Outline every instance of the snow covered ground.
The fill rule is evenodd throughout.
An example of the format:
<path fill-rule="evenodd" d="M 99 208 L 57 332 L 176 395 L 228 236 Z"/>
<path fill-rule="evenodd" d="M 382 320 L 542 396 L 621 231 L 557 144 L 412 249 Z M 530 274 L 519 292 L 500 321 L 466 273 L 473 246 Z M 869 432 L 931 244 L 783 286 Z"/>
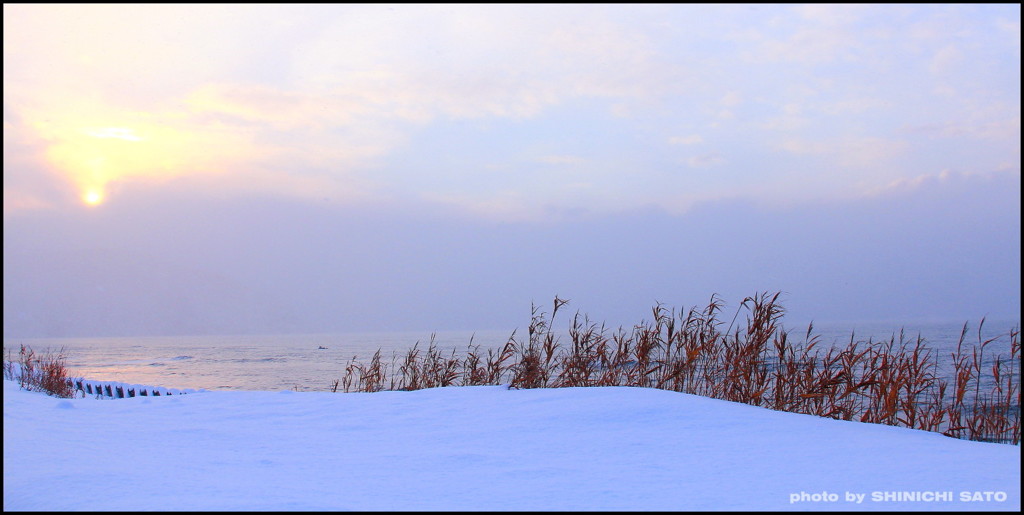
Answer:
<path fill-rule="evenodd" d="M 409 392 L 337 393 L 206 391 L 177 396 L 107 400 L 85 399 L 64 400 L 20 390 L 14 382 L 4 380 L 4 510 L 1006 510 L 1020 510 L 1020 446 L 960 441 L 927 432 L 786 413 L 668 391 L 622 387 L 513 390 L 495 386 L 442 388 Z"/>

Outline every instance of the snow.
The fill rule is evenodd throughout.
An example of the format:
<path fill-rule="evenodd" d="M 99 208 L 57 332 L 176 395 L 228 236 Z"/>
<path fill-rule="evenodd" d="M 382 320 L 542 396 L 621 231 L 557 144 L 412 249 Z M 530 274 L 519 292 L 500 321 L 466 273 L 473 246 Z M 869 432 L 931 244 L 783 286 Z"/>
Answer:
<path fill-rule="evenodd" d="M 662 390 L 620 387 L 511 390 L 503 386 L 454 387 L 404 392 L 362 393 L 203 391 L 183 395 L 106 400 L 56 398 L 24 390 L 4 380 L 4 510 L 995 510 L 1020 511 L 1020 446 L 954 440 L 934 433 L 793 414 Z M 900 502 L 871 499 L 888 493 L 912 499 Z"/>

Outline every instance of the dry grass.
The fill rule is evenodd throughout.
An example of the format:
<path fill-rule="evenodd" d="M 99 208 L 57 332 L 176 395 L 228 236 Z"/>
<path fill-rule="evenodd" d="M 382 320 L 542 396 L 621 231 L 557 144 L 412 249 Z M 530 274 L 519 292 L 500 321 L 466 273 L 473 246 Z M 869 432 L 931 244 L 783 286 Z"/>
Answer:
<path fill-rule="evenodd" d="M 1015 444 L 1020 443 L 1020 340 L 1018 327 L 994 338 L 982 338 L 983 319 L 978 327 L 976 342 L 969 343 L 967 323 L 962 329 L 955 352 L 948 356 L 950 370 L 940 372 L 940 359 L 921 337 L 909 338 L 901 332 L 884 341 L 850 341 L 844 345 L 824 344 L 810 324 L 799 343 L 781 326 L 784 311 L 776 295 L 764 293 L 744 299 L 727 326 L 720 318 L 724 303 L 714 295 L 706 307 L 677 312 L 659 304 L 652 309 L 652 320 L 611 332 L 577 313 L 572 317 L 565 345 L 553 328 L 556 316 L 569 301 L 555 297 L 550 314 L 533 305 L 525 342 L 518 339 L 514 331 L 502 348 L 483 351 L 471 339 L 465 353 L 441 350 L 432 335 L 425 352 L 416 344 L 404 356 L 385 361 L 378 350 L 366 364 L 352 357 L 342 377 L 332 383 L 332 391 L 413 390 L 447 386 L 506 385 L 513 388 L 604 386 L 632 386 L 672 390 L 786 411 L 845 420 L 893 425 L 937 432 L 955 438 Z M 64 349 L 38 354 L 23 344 L 15 357 L 9 349 L 4 361 L 4 378 L 16 380 L 23 388 L 60 397 L 74 397 L 72 381 L 67 377 Z M 1008 348 L 994 349 L 1008 341 Z"/>
<path fill-rule="evenodd" d="M 27 390 L 44 392 L 50 395 L 63 398 L 71 398 L 75 396 L 72 379 L 68 377 L 65 365 L 66 356 L 63 348 L 58 351 L 45 351 L 42 355 L 38 354 L 29 347 L 22 344 L 16 357 L 12 355 L 12 351 L 8 349 L 3 366 L 4 378 L 17 381 L 22 388 Z"/>
<path fill-rule="evenodd" d="M 962 331 L 957 350 L 952 356 L 953 380 L 948 382 L 939 372 L 939 358 L 920 336 L 912 339 L 901 333 L 885 341 L 849 342 L 844 346 L 824 345 L 810 326 L 797 344 L 781 324 L 785 309 L 778 303 L 779 294 L 764 293 L 744 299 L 728 326 L 719 318 L 724 303 L 714 296 L 705 308 L 677 312 L 658 305 L 652 309 L 652 320 L 613 333 L 577 313 L 572 319 L 568 333 L 569 342 L 565 346 L 552 328 L 556 315 L 568 302 L 556 297 L 550 315 L 534 305 L 526 341 L 519 341 L 514 332 L 500 350 L 488 349 L 486 356 L 471 342 L 464 356 L 438 350 L 433 337 L 425 354 L 415 345 L 396 366 L 397 356 L 389 365 L 382 362 L 379 350 L 365 366 L 354 357 L 332 389 L 349 391 L 411 390 L 441 386 L 506 384 L 511 388 L 602 386 L 632 386 L 665 389 L 766 407 L 772 409 L 854 421 L 885 424 L 934 431 L 956 438 L 1017 444 L 1020 440 L 1020 334 L 1017 327 L 997 338 L 982 339 L 979 325 L 977 345 L 967 345 L 967 324 Z M 1008 354 L 986 360 L 991 344 L 1009 339 Z"/>

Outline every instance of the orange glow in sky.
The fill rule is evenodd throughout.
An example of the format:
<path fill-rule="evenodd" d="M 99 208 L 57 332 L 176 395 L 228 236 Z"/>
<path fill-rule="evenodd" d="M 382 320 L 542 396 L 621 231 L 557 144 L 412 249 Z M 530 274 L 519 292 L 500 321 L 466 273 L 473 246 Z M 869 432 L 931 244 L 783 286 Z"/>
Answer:
<path fill-rule="evenodd" d="M 66 176 L 75 186 L 83 203 L 96 207 L 108 199 L 108 185 L 123 179 L 140 177 L 167 178 L 198 170 L 207 169 L 199 155 L 196 143 L 197 136 L 164 123 L 155 123 L 144 119 L 130 124 L 109 125 L 91 124 L 69 119 L 36 126 L 49 142 L 46 153 L 49 162 Z"/>
<path fill-rule="evenodd" d="M 85 131 L 87 135 L 102 139 L 109 138 L 114 138 L 129 141 L 142 141 L 142 138 L 136 134 L 134 130 L 130 128 L 112 127 L 107 128 L 89 129 Z"/>
<path fill-rule="evenodd" d="M 136 173 L 145 168 L 147 159 L 146 140 L 132 128 L 120 127 L 84 127 L 72 121 L 59 124 L 53 123 L 39 127 L 50 143 L 46 153 L 49 161 L 67 175 L 79 190 L 81 201 L 90 206 L 100 205 L 104 200 L 106 185 L 120 177 Z"/>

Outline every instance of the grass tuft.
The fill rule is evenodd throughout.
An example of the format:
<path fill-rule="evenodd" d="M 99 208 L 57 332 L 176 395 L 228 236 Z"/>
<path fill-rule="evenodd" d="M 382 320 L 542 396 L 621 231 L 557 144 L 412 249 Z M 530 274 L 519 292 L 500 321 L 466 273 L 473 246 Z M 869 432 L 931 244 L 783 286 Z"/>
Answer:
<path fill-rule="evenodd" d="M 43 392 L 56 397 L 65 398 L 73 398 L 75 394 L 72 381 L 69 377 L 65 366 L 66 356 L 63 347 L 58 351 L 47 351 L 41 355 L 25 345 L 20 345 L 20 349 L 16 357 L 12 355 L 12 351 L 8 350 L 4 360 L 3 367 L 4 378 L 17 381 L 22 389 Z"/>

